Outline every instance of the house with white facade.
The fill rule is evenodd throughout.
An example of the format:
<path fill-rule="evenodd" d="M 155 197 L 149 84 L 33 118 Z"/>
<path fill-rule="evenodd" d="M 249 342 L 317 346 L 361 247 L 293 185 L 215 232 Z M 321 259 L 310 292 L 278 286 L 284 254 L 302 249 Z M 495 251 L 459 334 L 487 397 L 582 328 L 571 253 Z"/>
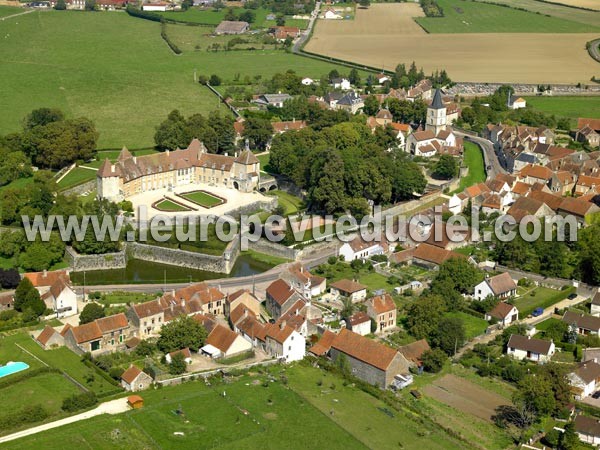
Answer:
<path fill-rule="evenodd" d="M 68 271 L 62 270 L 57 271 L 47 271 L 24 274 L 24 277 L 29 279 L 40 294 L 47 307 L 55 312 L 58 318 L 68 317 L 78 313 L 77 300 L 77 295 L 71 283 Z"/>
<path fill-rule="evenodd" d="M 519 312 L 517 308 L 513 305 L 504 302 L 500 302 L 489 312 L 485 316 L 485 320 L 489 321 L 493 319 L 498 321 L 499 324 L 503 327 L 508 326 L 519 319 Z"/>
<path fill-rule="evenodd" d="M 507 354 L 516 359 L 522 360 L 525 359 L 535 362 L 542 363 L 550 361 L 555 352 L 555 344 L 551 341 L 544 340 L 533 338 L 529 336 L 523 336 L 515 334 L 511 335 L 507 345 Z"/>
<path fill-rule="evenodd" d="M 205 344 L 215 347 L 220 352 L 219 357 L 227 358 L 242 354 L 251 350 L 252 348 L 252 344 L 241 336 L 223 325 L 217 324 L 211 331 L 206 339 Z"/>
<path fill-rule="evenodd" d="M 363 336 L 367 335 L 371 333 L 371 318 L 365 312 L 359 311 L 350 316 L 345 319 L 346 324 L 346 328 L 358 334 Z"/>
<path fill-rule="evenodd" d="M 584 416 L 580 414 L 573 421 L 576 433 L 581 441 L 596 447 L 600 445 L 600 419 Z"/>
<path fill-rule="evenodd" d="M 340 297 L 349 298 L 353 303 L 357 303 L 362 301 L 366 299 L 367 293 L 367 286 L 361 284 L 355 281 L 350 280 L 346 279 L 342 279 L 336 282 L 335 282 L 330 285 L 330 293 L 336 297 Z"/>
<path fill-rule="evenodd" d="M 343 256 L 345 261 L 349 262 L 358 259 L 365 259 L 375 255 L 384 254 L 384 249 L 381 242 L 373 241 L 369 242 L 362 239 L 361 236 L 358 236 L 350 242 L 345 242 L 339 249 L 338 256 Z"/>
<path fill-rule="evenodd" d="M 573 311 L 566 311 L 563 316 L 562 321 L 568 325 L 570 329 L 575 331 L 579 334 L 584 335 L 592 334 L 596 335 L 600 335 L 600 317 L 597 317 Z"/>
<path fill-rule="evenodd" d="M 567 374 L 567 378 L 571 387 L 576 400 L 580 401 L 596 392 L 600 378 L 600 365 L 594 360 L 588 360 L 578 364 L 575 370 Z"/>
<path fill-rule="evenodd" d="M 263 349 L 272 356 L 280 359 L 285 362 L 289 362 L 303 360 L 305 353 L 305 340 L 300 333 L 295 330 L 283 321 L 278 324 L 264 324 L 264 334 L 258 338 L 262 341 Z"/>
<path fill-rule="evenodd" d="M 517 285 L 508 272 L 504 272 L 504 273 L 490 277 L 485 279 L 474 288 L 474 298 L 481 301 L 490 296 L 503 300 L 515 296 L 517 291 Z"/>

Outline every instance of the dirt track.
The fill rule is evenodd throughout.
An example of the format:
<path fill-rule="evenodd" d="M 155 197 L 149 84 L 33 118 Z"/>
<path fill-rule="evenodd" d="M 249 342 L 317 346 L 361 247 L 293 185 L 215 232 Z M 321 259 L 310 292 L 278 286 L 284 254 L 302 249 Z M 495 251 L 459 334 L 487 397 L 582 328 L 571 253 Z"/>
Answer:
<path fill-rule="evenodd" d="M 313 36 L 304 50 L 349 61 L 390 69 L 402 62 L 408 64 L 414 60 L 428 72 L 438 69 L 446 69 L 453 80 L 478 82 L 537 83 L 587 83 L 593 75 L 598 75 L 600 67 L 588 54 L 585 46 L 586 42 L 599 37 L 593 34 L 562 34 L 558 35 L 537 33 L 426 34 L 411 18 L 423 15 L 417 3 L 382 3 L 373 5 L 368 9 L 358 9 L 355 21 L 318 20 Z"/>
<path fill-rule="evenodd" d="M 506 405 L 509 403 L 506 399 L 499 395 L 484 389 L 466 380 L 453 375 L 446 375 L 425 388 L 424 387 L 423 392 L 436 400 L 467 414 L 471 414 L 481 419 L 489 421 L 496 412 L 497 406 Z"/>

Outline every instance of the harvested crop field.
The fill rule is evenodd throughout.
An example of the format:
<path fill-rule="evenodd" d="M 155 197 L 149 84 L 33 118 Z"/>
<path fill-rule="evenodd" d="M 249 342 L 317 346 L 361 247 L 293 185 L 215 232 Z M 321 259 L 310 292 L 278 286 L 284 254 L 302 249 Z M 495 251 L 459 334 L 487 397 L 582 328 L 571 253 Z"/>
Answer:
<path fill-rule="evenodd" d="M 354 22 L 318 20 L 313 36 L 305 48 L 306 51 L 376 67 L 394 68 L 399 62 L 409 64 L 414 61 L 427 72 L 445 68 L 454 81 L 521 83 L 587 83 L 598 71 L 598 64 L 587 53 L 586 42 L 599 37 L 595 34 L 585 33 L 563 33 L 559 34 L 543 33 L 511 33 L 427 34 L 414 22 L 413 17 L 422 17 L 423 13 L 418 4 L 410 3 L 373 4 L 369 9 L 358 9 Z M 493 53 L 501 41 L 502 58 Z"/>
<path fill-rule="evenodd" d="M 560 0 L 556 2 L 566 5 L 580 8 L 584 8 L 598 10 L 600 11 L 600 0 Z"/>
<path fill-rule="evenodd" d="M 496 414 L 496 408 L 507 403 L 507 399 L 495 393 L 485 389 L 465 379 L 449 374 L 423 388 L 423 392 L 436 400 L 460 411 L 477 417 L 484 420 L 491 420 L 492 416 Z"/>
<path fill-rule="evenodd" d="M 520 8 L 525 10 L 580 23 L 597 26 L 600 22 L 600 4 L 600 0 L 559 0 L 563 4 L 541 2 L 537 0 L 479 0 L 490 3 L 506 5 L 515 8 Z M 599 11 L 595 12 L 568 6 L 571 2 L 574 4 L 576 3 L 596 5 L 596 7 Z M 593 5 L 587 8 L 594 9 Z"/>

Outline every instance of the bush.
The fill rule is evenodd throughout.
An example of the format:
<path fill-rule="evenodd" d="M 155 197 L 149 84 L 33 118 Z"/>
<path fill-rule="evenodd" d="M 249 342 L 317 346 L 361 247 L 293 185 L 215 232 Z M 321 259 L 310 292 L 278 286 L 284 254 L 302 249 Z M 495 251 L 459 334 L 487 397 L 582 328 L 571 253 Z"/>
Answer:
<path fill-rule="evenodd" d="M 62 409 L 67 412 L 74 412 L 83 409 L 89 408 L 97 404 L 97 400 L 96 395 L 92 392 L 85 392 L 87 393 L 75 394 L 71 395 L 73 396 L 68 397 L 63 400 Z"/>
<path fill-rule="evenodd" d="M 122 373 L 123 375 L 124 370 L 123 368 L 117 367 L 112 367 L 109 371 L 109 375 L 116 380 L 120 380 Z"/>
<path fill-rule="evenodd" d="M 447 355 L 443 350 L 439 349 L 432 349 L 434 350 L 429 350 L 423 353 L 422 357 L 423 367 L 427 371 L 433 373 L 438 373 L 442 368 L 447 359 Z"/>
<path fill-rule="evenodd" d="M 5 430 L 23 425 L 42 421 L 49 417 L 49 412 L 40 405 L 38 403 L 33 405 L 28 405 L 15 412 L 11 412 L 3 416 L 0 416 L 0 429 Z"/>

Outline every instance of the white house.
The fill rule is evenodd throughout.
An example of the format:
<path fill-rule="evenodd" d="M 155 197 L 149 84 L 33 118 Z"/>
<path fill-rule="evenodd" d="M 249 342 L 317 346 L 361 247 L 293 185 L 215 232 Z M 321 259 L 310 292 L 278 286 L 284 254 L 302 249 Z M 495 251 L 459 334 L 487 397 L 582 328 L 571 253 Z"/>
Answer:
<path fill-rule="evenodd" d="M 570 328 L 575 330 L 579 334 L 584 335 L 591 334 L 600 335 L 600 317 L 591 316 L 572 311 L 566 311 L 563 316 L 562 321 L 566 323 Z"/>
<path fill-rule="evenodd" d="M 341 19 L 343 18 L 341 14 L 338 13 L 338 12 L 331 8 L 328 8 L 325 12 L 323 16 L 324 18 L 329 20 L 334 19 Z"/>
<path fill-rule="evenodd" d="M 600 381 L 600 365 L 594 360 L 587 360 L 589 361 L 582 362 L 578 364 L 576 369 L 571 372 L 567 375 L 568 380 L 576 400 L 581 400 L 593 394 L 597 389 L 598 382 Z"/>
<path fill-rule="evenodd" d="M 283 321 L 278 324 L 266 324 L 264 328 L 264 333 L 263 346 L 265 351 L 272 356 L 279 358 L 285 362 L 290 362 L 304 359 L 305 352 L 305 341 L 303 336 Z"/>
<path fill-rule="evenodd" d="M 217 324 L 211 331 L 206 339 L 205 344 L 213 346 L 220 351 L 220 357 L 228 358 L 234 356 L 250 351 L 252 348 L 252 344 L 242 336 L 229 329 L 224 326 Z"/>
<path fill-rule="evenodd" d="M 342 279 L 330 285 L 330 293 L 336 297 L 340 296 L 342 297 L 349 298 L 353 303 L 357 303 L 362 301 L 366 299 L 367 293 L 367 286 L 366 286 L 354 281 L 346 279 Z"/>
<path fill-rule="evenodd" d="M 358 334 L 363 336 L 367 335 L 371 333 L 371 318 L 364 312 L 360 311 L 355 313 L 351 316 L 345 319 L 346 321 L 346 327 L 350 330 Z"/>
<path fill-rule="evenodd" d="M 496 319 L 501 326 L 505 327 L 518 320 L 519 312 L 517 308 L 513 305 L 504 302 L 500 302 L 489 312 L 485 316 L 485 320 L 489 320 Z"/>
<path fill-rule="evenodd" d="M 511 109 L 515 110 L 523 108 L 527 107 L 526 106 L 526 100 L 521 97 L 516 98 L 512 96 L 511 96 L 508 103 L 508 107 Z"/>
<path fill-rule="evenodd" d="M 379 85 L 382 85 L 387 82 L 391 80 L 391 78 L 387 75 L 383 73 L 377 75 L 376 78 Z"/>
<path fill-rule="evenodd" d="M 184 362 L 185 360 L 186 364 L 192 364 L 192 357 L 191 352 L 189 348 L 185 348 L 183 349 L 171 352 L 165 355 L 165 359 L 168 364 L 171 364 L 172 360 L 174 356 L 181 353 L 184 357 Z"/>
<path fill-rule="evenodd" d="M 591 314 L 596 317 L 600 316 L 600 292 L 596 292 L 596 293 L 593 298 L 591 304 Z"/>
<path fill-rule="evenodd" d="M 41 298 L 45 302 L 47 307 L 56 312 L 58 318 L 71 316 L 78 313 L 77 300 L 77 296 L 71 285 L 69 274 L 67 271 L 50 271 L 52 272 L 42 271 L 44 272 L 27 273 L 23 276 L 28 278 L 41 294 Z"/>
<path fill-rule="evenodd" d="M 527 359 L 534 362 L 538 362 L 542 363 L 550 361 L 555 352 L 555 347 L 554 342 L 550 341 L 533 338 L 529 336 L 523 336 L 514 334 L 510 336 L 507 347 L 507 354 L 518 360 Z"/>
<path fill-rule="evenodd" d="M 350 90 L 351 88 L 351 84 L 349 80 L 345 78 L 333 78 L 331 81 L 331 85 L 332 85 L 334 89 Z"/>
<path fill-rule="evenodd" d="M 474 293 L 474 298 L 480 301 L 486 299 L 489 295 L 500 299 L 506 299 L 516 295 L 517 289 L 517 285 L 507 272 L 495 276 L 484 279 L 482 282 L 475 286 Z"/>
<path fill-rule="evenodd" d="M 383 254 L 384 250 L 380 242 L 373 241 L 371 242 L 364 241 L 359 235 L 356 238 L 349 242 L 345 242 L 339 249 L 338 256 L 343 256 L 345 261 L 352 261 L 358 259 L 364 259 L 374 255 Z"/>
<path fill-rule="evenodd" d="M 145 11 L 158 11 L 163 12 L 167 11 L 167 9 L 169 5 L 168 3 L 151 3 L 149 4 L 143 4 L 142 6 L 142 10 Z"/>
<path fill-rule="evenodd" d="M 453 194 L 448 201 L 448 209 L 452 214 L 457 215 L 463 211 L 465 207 L 468 202 L 468 197 L 463 193 L 458 194 Z"/>
<path fill-rule="evenodd" d="M 285 280 L 290 286 L 306 299 L 323 294 L 326 289 L 326 278 L 311 274 L 301 263 L 295 263 L 287 268 L 281 275 L 281 279 Z"/>
<path fill-rule="evenodd" d="M 579 438 L 582 442 L 596 446 L 600 445 L 600 421 L 596 418 L 589 417 L 581 415 L 578 415 L 574 420 L 574 424 L 575 430 Z"/>
<path fill-rule="evenodd" d="M 315 80 L 311 79 L 313 78 L 306 77 L 301 80 L 302 85 L 309 86 L 313 84 L 314 84 Z"/>
<path fill-rule="evenodd" d="M 408 152 L 416 156 L 431 157 L 437 153 L 437 149 L 433 143 L 437 143 L 436 136 L 432 130 L 427 130 L 423 131 L 418 131 L 410 134 L 406 141 L 406 148 Z"/>

